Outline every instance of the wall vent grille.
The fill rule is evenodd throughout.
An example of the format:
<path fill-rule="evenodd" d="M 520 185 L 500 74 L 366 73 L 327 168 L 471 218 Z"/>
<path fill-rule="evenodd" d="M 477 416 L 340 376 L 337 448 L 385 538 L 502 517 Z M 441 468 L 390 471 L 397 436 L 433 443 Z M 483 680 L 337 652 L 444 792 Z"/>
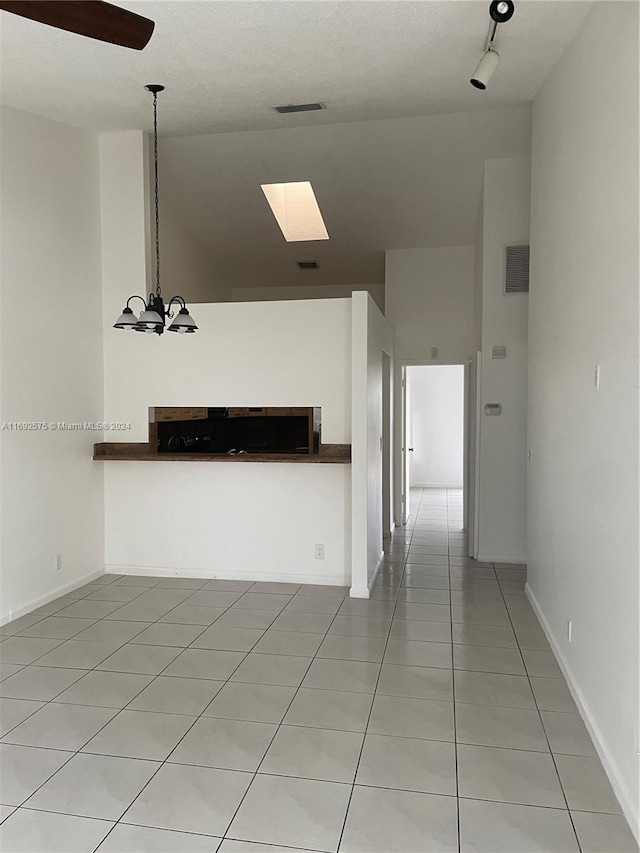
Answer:
<path fill-rule="evenodd" d="M 311 111 L 316 111 L 326 109 L 325 105 L 319 102 L 312 102 L 314 103 L 296 104 L 280 105 L 273 108 L 275 111 L 281 114 L 286 114 Z"/>
<path fill-rule="evenodd" d="M 513 245 L 505 247 L 505 293 L 529 293 L 529 272 L 530 250 L 529 245 Z"/>
<path fill-rule="evenodd" d="M 297 264 L 300 269 L 305 270 L 319 269 L 319 265 L 317 261 L 298 261 Z"/>

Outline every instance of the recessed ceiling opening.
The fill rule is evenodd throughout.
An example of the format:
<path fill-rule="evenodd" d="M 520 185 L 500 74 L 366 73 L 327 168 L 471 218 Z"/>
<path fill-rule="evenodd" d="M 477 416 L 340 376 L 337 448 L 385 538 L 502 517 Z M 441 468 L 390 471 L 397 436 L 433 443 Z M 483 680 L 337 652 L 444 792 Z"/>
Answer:
<path fill-rule="evenodd" d="M 291 242 L 327 240 L 329 236 L 312 187 L 309 181 L 261 185 L 262 189 L 286 241 Z"/>
<path fill-rule="evenodd" d="M 319 269 L 319 265 L 317 261 L 298 261 L 297 264 L 300 269 L 304 270 Z"/>

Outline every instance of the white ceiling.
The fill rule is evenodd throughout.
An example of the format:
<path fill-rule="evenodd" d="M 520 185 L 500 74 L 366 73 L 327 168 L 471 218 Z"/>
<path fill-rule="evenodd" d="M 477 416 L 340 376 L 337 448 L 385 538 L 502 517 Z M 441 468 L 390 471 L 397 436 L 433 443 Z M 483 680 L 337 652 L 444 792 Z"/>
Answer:
<path fill-rule="evenodd" d="M 209 257 L 215 283 L 222 288 L 322 284 L 364 284 L 384 282 L 384 249 L 466 245 L 474 243 L 481 193 L 483 160 L 495 158 L 526 156 L 530 148 L 530 108 L 516 108 L 280 130 L 172 137 L 161 140 L 161 222 L 179 222 Z M 331 239 L 311 242 L 286 243 L 261 189 L 261 183 L 310 180 Z M 164 263 L 167 285 L 180 285 L 180 264 Z M 295 263 L 300 260 L 318 260 L 321 269 L 301 272 Z"/>
<path fill-rule="evenodd" d="M 485 159 L 528 155 L 530 140 L 530 102 L 593 5 L 576 0 L 517 0 L 514 19 L 498 28 L 499 67 L 486 93 L 474 89 L 468 82 L 482 51 L 489 23 L 488 0 L 331 0 L 164 0 L 126 1 L 119 4 L 156 20 L 156 30 L 145 51 L 136 52 L 90 40 L 0 12 L 0 94 L 2 103 L 76 126 L 99 131 L 151 128 L 151 102 L 144 83 L 163 83 L 168 89 L 160 96 L 161 190 L 165 229 L 178 222 L 191 258 L 198 244 L 219 288 L 308 284 L 369 284 L 384 281 L 384 249 L 472 244 L 474 239 L 481 195 L 482 164 Z M 260 189 L 260 184 L 311 180 L 331 238 L 319 243 L 285 243 Z M 327 111 L 282 116 L 272 110 L 275 105 L 311 101 L 326 102 Z M 296 260 L 319 260 L 319 271 L 298 271 Z"/>
<path fill-rule="evenodd" d="M 477 91 L 467 82 L 481 54 L 489 23 L 487 0 L 372 0 L 267 0 L 148 0 L 119 4 L 155 20 L 156 28 L 148 47 L 140 53 L 50 28 L 5 12 L 0 12 L 1 98 L 4 104 L 94 131 L 150 128 L 149 96 L 142 87 L 156 81 L 168 87 L 161 97 L 161 132 L 167 135 L 294 127 L 515 106 L 529 103 L 592 6 L 579 0 L 519 0 L 513 20 L 499 28 L 497 42 L 502 61 L 487 92 Z M 277 104 L 322 101 L 329 107 L 324 112 L 281 116 L 270 109 Z"/>

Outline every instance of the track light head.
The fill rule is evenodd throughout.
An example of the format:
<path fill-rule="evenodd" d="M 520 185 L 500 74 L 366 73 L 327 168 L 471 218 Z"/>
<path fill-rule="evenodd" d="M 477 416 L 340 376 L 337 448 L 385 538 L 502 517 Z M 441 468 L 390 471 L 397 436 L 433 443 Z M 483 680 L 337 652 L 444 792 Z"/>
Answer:
<path fill-rule="evenodd" d="M 489 82 L 499 63 L 499 54 L 494 49 L 487 49 L 483 55 L 475 71 L 469 82 L 476 88 L 481 90 L 485 90 Z"/>
<path fill-rule="evenodd" d="M 489 12 L 490 16 L 493 21 L 497 23 L 504 23 L 510 20 L 514 13 L 514 3 L 510 0 L 491 0 Z"/>

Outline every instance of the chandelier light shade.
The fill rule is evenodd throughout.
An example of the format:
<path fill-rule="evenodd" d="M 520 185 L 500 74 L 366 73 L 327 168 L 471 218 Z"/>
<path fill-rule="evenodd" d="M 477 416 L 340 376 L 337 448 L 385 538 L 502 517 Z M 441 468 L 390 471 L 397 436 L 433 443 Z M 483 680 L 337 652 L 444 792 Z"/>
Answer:
<path fill-rule="evenodd" d="M 168 331 L 180 333 L 194 333 L 198 328 L 188 311 L 184 298 L 180 296 L 173 296 L 166 307 L 161 294 L 160 273 L 159 208 L 158 179 L 158 142 L 157 119 L 157 96 L 165 87 L 156 83 L 144 87 L 153 94 L 154 181 L 155 211 L 155 260 L 156 282 L 155 293 L 151 293 L 147 300 L 138 295 L 130 296 L 122 313 L 114 325 L 115 329 L 130 330 L 150 334 L 163 334 L 167 319 L 171 320 Z M 129 304 L 133 300 L 141 300 L 144 307 L 138 317 Z M 180 306 L 178 313 L 174 315 L 173 308 L 174 304 Z"/>

